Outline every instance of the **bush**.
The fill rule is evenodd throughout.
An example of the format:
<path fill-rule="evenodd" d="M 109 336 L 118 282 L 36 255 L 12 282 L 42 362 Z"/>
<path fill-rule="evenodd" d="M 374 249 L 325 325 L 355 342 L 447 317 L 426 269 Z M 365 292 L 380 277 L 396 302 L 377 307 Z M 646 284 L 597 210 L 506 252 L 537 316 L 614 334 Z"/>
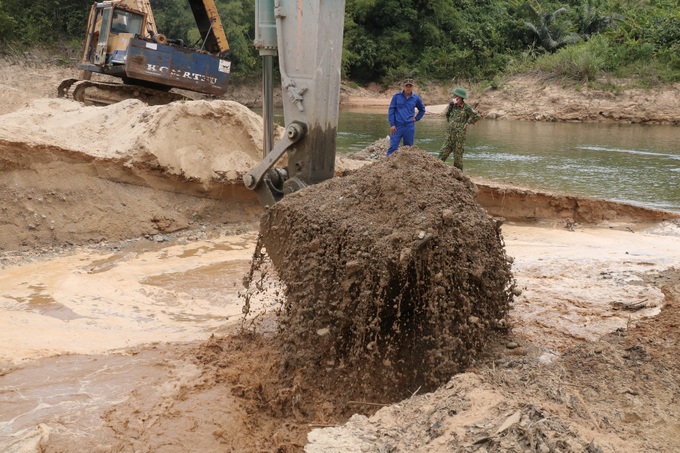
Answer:
<path fill-rule="evenodd" d="M 607 39 L 603 36 L 597 35 L 589 41 L 566 47 L 553 54 L 546 55 L 539 58 L 536 62 L 536 67 L 542 71 L 557 77 L 564 77 L 580 81 L 586 82 L 595 78 L 604 70 L 609 69 L 607 65 L 609 50 L 609 44 Z"/>

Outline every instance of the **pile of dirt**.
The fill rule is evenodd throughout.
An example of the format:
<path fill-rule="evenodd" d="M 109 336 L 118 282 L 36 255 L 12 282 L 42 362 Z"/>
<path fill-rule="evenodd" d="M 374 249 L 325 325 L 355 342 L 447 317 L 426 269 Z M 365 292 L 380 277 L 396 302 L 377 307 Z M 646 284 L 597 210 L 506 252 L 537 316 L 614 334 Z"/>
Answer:
<path fill-rule="evenodd" d="M 204 101 L 178 102 L 160 106 L 149 106 L 138 100 L 129 100 L 105 107 L 87 107 L 72 101 L 61 99 L 40 99 L 34 101 L 26 108 L 4 115 L 0 130 L 0 145 L 4 154 L 20 154 L 13 162 L 14 166 L 25 166 L 50 159 L 42 156 L 47 153 L 50 157 L 60 151 L 70 155 L 81 154 L 100 163 L 118 162 L 122 166 L 138 170 L 134 175 L 141 180 L 146 173 L 159 173 L 201 183 L 208 188 L 213 180 L 224 182 L 240 182 L 240 177 L 262 159 L 262 119 L 246 107 L 233 101 Z"/>
<path fill-rule="evenodd" d="M 343 178 L 336 178 L 289 196 L 268 210 L 262 218 L 260 232 L 262 241 L 286 289 L 280 337 L 289 366 L 298 369 L 312 366 L 315 374 L 326 372 L 356 390 L 402 397 L 405 388 L 432 389 L 466 367 L 504 325 L 514 287 L 510 259 L 506 256 L 499 223 L 475 202 L 475 187 L 466 176 L 416 147 L 402 147 L 395 156 L 364 167 Z"/>
<path fill-rule="evenodd" d="M 509 350 L 503 347 L 496 348 L 487 360 L 481 361 L 467 372 L 453 376 L 449 382 L 432 393 L 413 397 L 380 410 L 370 418 L 357 414 L 342 426 L 316 429 L 310 432 L 305 453 L 416 452 L 440 453 L 453 452 L 666 452 L 677 451 L 680 446 L 679 427 L 677 421 L 679 382 L 677 357 L 678 340 L 677 329 L 680 317 L 678 269 L 671 269 L 651 278 L 664 289 L 668 302 L 658 317 L 644 320 L 605 336 L 598 341 L 583 343 L 571 349 L 554 362 L 546 363 L 538 359 L 539 352 L 530 346 Z"/>
<path fill-rule="evenodd" d="M 361 161 L 370 161 L 385 158 L 390 145 L 390 140 L 389 136 L 382 138 L 375 141 L 362 150 L 354 153 L 348 154 L 348 158 Z"/>
<path fill-rule="evenodd" d="M 229 101 L 197 101 L 150 107 L 135 99 L 104 107 L 86 107 L 72 101 L 60 99 L 38 99 L 23 109 L 4 115 L 0 130 L 0 200 L 3 207 L 1 250 L 11 250 L 24 247 L 82 244 L 92 241 L 125 239 L 146 235 L 165 234 L 188 228 L 199 228 L 202 223 L 256 222 L 261 210 L 254 194 L 243 186 L 240 178 L 260 160 L 263 136 L 260 117 L 242 105 Z"/>

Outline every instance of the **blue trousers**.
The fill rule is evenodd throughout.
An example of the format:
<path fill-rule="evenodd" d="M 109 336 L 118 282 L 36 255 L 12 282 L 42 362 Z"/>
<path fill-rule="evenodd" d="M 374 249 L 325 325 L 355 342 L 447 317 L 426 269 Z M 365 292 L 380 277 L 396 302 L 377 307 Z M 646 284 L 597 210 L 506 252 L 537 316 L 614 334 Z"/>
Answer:
<path fill-rule="evenodd" d="M 414 142 L 415 132 L 415 122 L 411 122 L 403 125 L 397 125 L 395 133 L 390 135 L 390 146 L 386 153 L 387 157 L 397 150 L 402 139 L 403 139 L 403 146 L 412 146 Z"/>

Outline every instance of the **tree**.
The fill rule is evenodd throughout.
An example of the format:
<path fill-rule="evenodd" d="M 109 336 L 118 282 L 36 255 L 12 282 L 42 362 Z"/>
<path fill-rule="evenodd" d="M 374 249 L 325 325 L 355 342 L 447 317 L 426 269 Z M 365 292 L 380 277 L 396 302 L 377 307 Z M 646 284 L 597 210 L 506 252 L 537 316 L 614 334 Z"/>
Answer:
<path fill-rule="evenodd" d="M 0 42 L 7 42 L 12 40 L 12 32 L 16 27 L 16 22 L 10 14 L 6 12 L 3 6 L 2 2 L 0 2 Z"/>
<path fill-rule="evenodd" d="M 533 34 L 541 47 L 549 52 L 554 52 L 567 45 L 581 41 L 580 35 L 574 33 L 567 33 L 565 25 L 554 22 L 558 15 L 567 11 L 568 7 L 562 7 L 552 12 L 544 12 L 537 2 L 538 9 L 530 2 L 526 2 L 525 7 L 528 12 L 535 23 L 527 21 L 526 25 Z"/>
<path fill-rule="evenodd" d="M 586 40 L 591 36 L 602 32 L 609 28 L 614 28 L 625 19 L 621 14 L 604 14 L 601 12 L 602 0 L 586 0 L 576 8 L 575 22 L 578 29 L 578 33 Z"/>

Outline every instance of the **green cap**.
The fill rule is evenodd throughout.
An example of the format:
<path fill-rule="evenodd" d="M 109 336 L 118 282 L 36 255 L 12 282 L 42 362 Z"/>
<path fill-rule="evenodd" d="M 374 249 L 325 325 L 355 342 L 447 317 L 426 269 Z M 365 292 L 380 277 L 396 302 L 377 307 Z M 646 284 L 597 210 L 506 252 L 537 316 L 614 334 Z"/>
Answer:
<path fill-rule="evenodd" d="M 466 96 L 466 92 L 462 87 L 461 89 L 460 87 L 453 90 L 452 93 L 453 94 L 463 99 L 465 99 L 467 95 Z"/>
<path fill-rule="evenodd" d="M 414 83 L 414 79 L 409 77 L 404 79 L 402 85 L 413 85 Z"/>

